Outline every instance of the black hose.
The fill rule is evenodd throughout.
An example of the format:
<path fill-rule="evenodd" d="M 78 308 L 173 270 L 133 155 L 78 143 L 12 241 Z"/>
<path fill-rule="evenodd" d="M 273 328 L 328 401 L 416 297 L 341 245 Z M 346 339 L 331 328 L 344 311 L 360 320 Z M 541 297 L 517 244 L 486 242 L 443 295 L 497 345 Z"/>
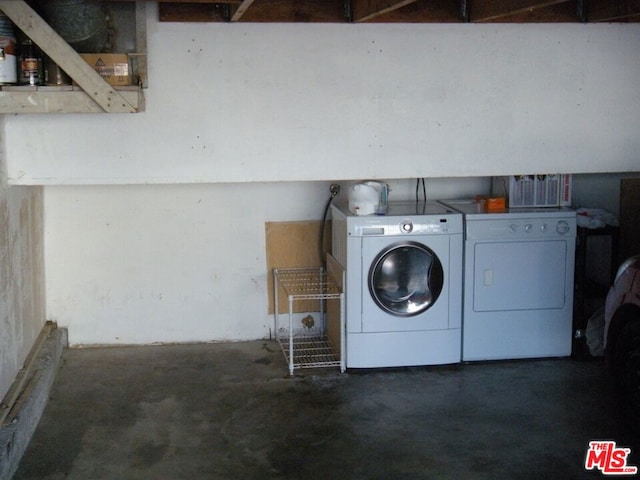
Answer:
<path fill-rule="evenodd" d="M 328 200 L 326 204 L 322 218 L 322 223 L 320 228 L 319 251 L 319 255 L 320 265 L 324 266 L 325 262 L 324 245 L 325 239 L 324 239 L 329 209 L 334 199 L 340 191 L 340 186 L 337 184 L 331 184 L 330 189 L 331 195 Z"/>

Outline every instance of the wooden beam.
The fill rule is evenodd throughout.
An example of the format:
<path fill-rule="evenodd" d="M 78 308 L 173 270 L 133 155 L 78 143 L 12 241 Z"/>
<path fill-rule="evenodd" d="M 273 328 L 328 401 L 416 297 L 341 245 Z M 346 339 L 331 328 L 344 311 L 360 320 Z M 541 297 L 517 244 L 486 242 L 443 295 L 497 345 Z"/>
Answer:
<path fill-rule="evenodd" d="M 253 4 L 255 0 L 243 0 L 241 4 L 237 6 L 231 6 L 231 21 L 234 22 L 239 21 L 240 19 L 251 5 Z"/>
<path fill-rule="evenodd" d="M 134 80 L 134 84 L 144 88 L 148 88 L 148 72 L 147 49 L 147 28 L 146 7 L 146 3 L 143 2 L 135 6 L 136 24 L 136 52 L 140 52 L 131 57 L 134 73 L 138 76 Z"/>
<path fill-rule="evenodd" d="M 88 93 L 76 87 L 67 86 L 63 87 L 21 87 L 5 86 L 0 93 L 0 114 L 9 113 L 17 113 L 21 114 L 36 113 L 104 113 L 104 109 L 94 101 Z M 144 110 L 144 96 L 141 89 L 136 87 L 119 87 L 132 89 L 121 90 L 117 93 L 138 111 Z"/>
<path fill-rule="evenodd" d="M 543 23 L 576 21 L 587 22 L 640 22 L 640 0 L 351 0 L 352 22 L 438 23 L 455 21 L 488 22 Z M 159 5 L 160 21 L 209 22 L 344 22 L 344 0 L 155 0 Z M 104 0 L 111 2 L 144 0 Z M 455 17 L 450 14 L 456 9 Z"/>
<path fill-rule="evenodd" d="M 464 21 L 461 11 L 461 6 L 456 0 L 418 0 L 413 3 L 404 7 L 375 17 L 368 21 L 368 23 L 458 23 Z"/>
<path fill-rule="evenodd" d="M 571 23 L 584 22 L 583 17 L 581 17 L 577 0 L 570 0 L 570 1 L 541 8 L 531 10 L 521 11 L 508 16 L 499 17 L 483 23 Z"/>
<path fill-rule="evenodd" d="M 472 22 L 486 22 L 498 20 L 507 17 L 568 2 L 570 0 L 476 0 L 471 2 L 470 13 Z"/>
<path fill-rule="evenodd" d="M 0 0 L 0 8 L 12 21 L 20 29 L 36 44 L 88 94 L 90 98 L 98 104 L 104 111 L 112 113 L 133 113 L 137 110 L 110 85 L 61 38 L 24 0 Z"/>
<path fill-rule="evenodd" d="M 352 18 L 353 22 L 363 22 L 393 11 L 415 2 L 417 0 L 352 0 Z"/>
<path fill-rule="evenodd" d="M 587 20 L 590 22 L 608 22 L 631 21 L 638 21 L 640 16 L 640 0 L 621 0 L 617 1 L 607 0 L 591 0 L 588 5 L 587 10 Z"/>
<path fill-rule="evenodd" d="M 344 0 L 254 0 L 237 21 L 240 22 L 277 22 L 314 23 L 318 22 L 331 23 L 345 23 Z"/>
<path fill-rule="evenodd" d="M 161 22 L 224 22 L 230 20 L 236 22 L 283 22 L 310 23 L 314 22 L 335 23 L 345 23 L 344 0 L 253 0 L 249 1 L 244 0 L 238 3 L 238 7 L 243 9 L 240 16 L 234 9 L 235 5 L 220 5 L 213 3 L 162 3 L 158 5 Z"/>
<path fill-rule="evenodd" d="M 243 0 L 155 0 L 159 3 L 193 3 L 214 4 L 241 4 Z"/>
<path fill-rule="evenodd" d="M 209 5 L 218 4 L 241 4 L 244 0 L 155 0 L 155 2 L 159 4 L 166 3 L 173 3 L 192 4 L 196 3 L 201 4 L 211 4 Z M 134 1 L 138 2 L 145 1 L 147 0 L 102 0 L 105 1 Z"/>
<path fill-rule="evenodd" d="M 225 15 L 220 5 L 212 3 L 184 3 L 173 2 L 169 3 L 159 3 L 158 8 L 160 22 L 221 22 L 226 21 Z"/>

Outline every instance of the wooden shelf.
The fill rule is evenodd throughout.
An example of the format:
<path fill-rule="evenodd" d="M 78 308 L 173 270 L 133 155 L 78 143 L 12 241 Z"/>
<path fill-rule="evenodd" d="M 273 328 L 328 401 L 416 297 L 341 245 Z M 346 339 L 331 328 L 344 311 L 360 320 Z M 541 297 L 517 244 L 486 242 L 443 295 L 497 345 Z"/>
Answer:
<path fill-rule="evenodd" d="M 0 91 L 0 114 L 23 113 L 101 113 L 112 110 L 133 108 L 136 112 L 144 111 L 144 96 L 141 87 L 112 87 L 113 94 L 107 97 L 106 109 L 94 101 L 88 93 L 80 88 L 68 86 L 24 87 L 3 87 Z M 122 102 L 119 106 L 111 105 L 115 102 Z"/>
<path fill-rule="evenodd" d="M 0 93 L 0 113 L 95 113 L 99 112 L 114 113 L 134 113 L 144 110 L 143 90 L 139 87 L 114 87 L 110 85 L 23 0 L 0 0 L 0 8 L 12 21 L 21 30 L 29 37 L 77 84 L 78 88 L 60 87 L 4 87 Z M 136 38 L 137 48 L 145 54 L 136 53 L 141 84 L 146 86 L 146 18 L 144 3 L 136 3 L 136 22 L 140 27 Z"/>

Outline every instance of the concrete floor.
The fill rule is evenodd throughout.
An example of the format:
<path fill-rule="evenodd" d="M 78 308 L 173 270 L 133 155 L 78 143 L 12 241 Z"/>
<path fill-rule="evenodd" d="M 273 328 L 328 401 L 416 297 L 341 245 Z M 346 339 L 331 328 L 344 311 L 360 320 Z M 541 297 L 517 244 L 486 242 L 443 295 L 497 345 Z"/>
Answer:
<path fill-rule="evenodd" d="M 300 370 L 291 378 L 276 342 L 258 341 L 240 343 L 67 350 L 45 413 L 14 478 L 18 480 L 99 479 L 426 479 L 571 479 L 604 478 L 600 471 L 585 471 L 584 464 L 589 440 L 609 439 L 632 449 L 628 464 L 640 466 L 640 443 L 630 435 L 615 417 L 616 409 L 603 362 L 550 359 L 340 373 L 335 369 Z"/>

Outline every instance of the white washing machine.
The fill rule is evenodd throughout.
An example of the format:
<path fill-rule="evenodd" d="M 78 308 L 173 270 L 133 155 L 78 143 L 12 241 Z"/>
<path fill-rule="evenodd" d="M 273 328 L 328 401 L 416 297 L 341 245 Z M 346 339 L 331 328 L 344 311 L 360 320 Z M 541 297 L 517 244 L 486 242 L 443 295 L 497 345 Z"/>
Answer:
<path fill-rule="evenodd" d="M 500 213 L 487 212 L 484 202 L 469 200 L 442 201 L 442 203 L 463 213 L 465 219 L 463 321 L 463 345 L 462 360 L 469 361 L 566 356 L 571 355 L 576 229 L 576 212 L 568 208 L 512 208 Z"/>
<path fill-rule="evenodd" d="M 390 202 L 385 216 L 357 216 L 349 212 L 346 206 L 334 205 L 332 211 L 333 256 L 346 269 L 345 360 L 346 368 L 367 368 L 446 364 L 461 362 L 462 264 L 462 215 L 436 202 Z"/>

